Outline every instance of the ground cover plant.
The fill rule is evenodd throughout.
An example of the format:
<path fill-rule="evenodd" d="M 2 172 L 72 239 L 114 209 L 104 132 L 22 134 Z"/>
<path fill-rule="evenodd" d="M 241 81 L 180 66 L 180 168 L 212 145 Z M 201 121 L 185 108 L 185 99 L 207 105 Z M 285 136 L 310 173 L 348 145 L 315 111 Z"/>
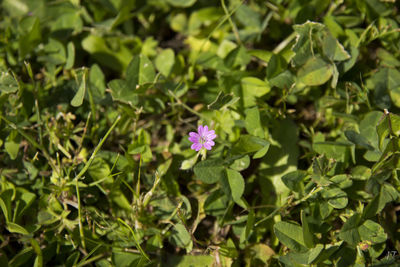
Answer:
<path fill-rule="evenodd" d="M 0 266 L 380 266 L 399 266 L 400 236 L 399 174 L 400 164 L 400 17 L 398 2 L 387 0 L 314 0 L 308 1 L 270 0 L 223 0 L 217 1 L 195 0 L 87 0 L 2 0 L 0 13 Z"/>

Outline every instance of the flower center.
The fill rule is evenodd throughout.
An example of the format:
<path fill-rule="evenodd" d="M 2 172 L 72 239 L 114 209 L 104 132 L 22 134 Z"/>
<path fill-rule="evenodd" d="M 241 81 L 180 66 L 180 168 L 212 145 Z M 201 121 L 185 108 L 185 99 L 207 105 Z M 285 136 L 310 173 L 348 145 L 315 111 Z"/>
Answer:
<path fill-rule="evenodd" d="M 199 141 L 199 143 L 203 144 L 206 143 L 207 140 L 206 140 L 205 136 L 200 136 Z"/>

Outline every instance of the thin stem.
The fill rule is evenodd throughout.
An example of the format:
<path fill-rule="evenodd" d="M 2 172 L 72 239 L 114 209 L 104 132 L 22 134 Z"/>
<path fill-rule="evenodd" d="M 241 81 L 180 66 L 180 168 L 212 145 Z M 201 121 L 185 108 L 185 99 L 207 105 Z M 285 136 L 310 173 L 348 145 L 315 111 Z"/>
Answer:
<path fill-rule="evenodd" d="M 181 101 L 171 90 L 168 90 L 168 92 L 177 102 L 177 103 L 192 113 L 200 117 L 203 117 L 203 115 L 194 110 Z"/>
<path fill-rule="evenodd" d="M 120 120 L 122 118 L 119 115 L 113 124 L 110 128 L 97 146 L 89 159 L 83 168 L 75 178 L 73 179 L 79 180 L 88 169 L 93 161 L 96 155 L 104 143 L 105 141 L 112 131 L 116 126 Z"/>
<path fill-rule="evenodd" d="M 79 229 L 80 237 L 82 241 L 82 246 L 85 250 L 86 248 L 85 239 L 83 229 L 82 221 L 81 210 L 81 206 L 80 195 L 79 190 L 78 179 L 76 179 L 75 182 L 77 196 L 78 206 L 78 211 Z"/>
<path fill-rule="evenodd" d="M 238 43 L 238 44 L 242 45 L 242 43 L 240 39 L 240 36 L 238 30 L 236 26 L 231 18 L 231 15 L 233 14 L 229 14 L 229 11 L 226 6 L 224 0 L 221 0 L 221 4 L 226 16 L 228 17 L 228 20 L 232 28 L 232 30 Z"/>
<path fill-rule="evenodd" d="M 118 218 L 118 221 L 123 224 L 123 225 L 129 229 L 133 237 L 136 244 L 137 249 L 138 249 L 145 258 L 149 261 L 150 261 L 149 257 L 148 256 L 145 252 L 140 245 L 135 233 L 134 232 L 132 228 L 125 222 L 122 219 Z"/>
<path fill-rule="evenodd" d="M 287 37 L 280 43 L 275 48 L 273 51 L 274 54 L 277 54 L 281 52 L 291 41 L 295 38 L 297 34 L 294 32 Z"/>

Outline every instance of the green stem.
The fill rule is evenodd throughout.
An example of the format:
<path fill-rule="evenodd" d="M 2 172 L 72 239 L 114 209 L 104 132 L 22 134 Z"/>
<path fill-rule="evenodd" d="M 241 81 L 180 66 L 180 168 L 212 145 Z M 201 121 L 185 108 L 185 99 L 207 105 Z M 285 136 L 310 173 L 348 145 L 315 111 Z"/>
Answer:
<path fill-rule="evenodd" d="M 121 115 L 120 117 L 119 115 L 113 124 L 110 128 L 97 146 L 89 159 L 83 168 L 79 173 L 74 179 L 74 180 L 76 179 L 77 180 L 81 178 L 88 169 L 93 161 L 96 155 L 104 143 L 105 141 L 121 119 Z"/>
<path fill-rule="evenodd" d="M 225 1 L 223 0 L 221 0 L 221 4 L 226 16 L 228 17 L 228 20 L 232 28 L 232 30 L 238 43 L 238 44 L 242 45 L 242 42 L 241 42 L 239 33 L 237 28 L 233 21 L 232 22 L 231 15 L 233 14 L 229 14 L 229 12 L 225 4 Z"/>

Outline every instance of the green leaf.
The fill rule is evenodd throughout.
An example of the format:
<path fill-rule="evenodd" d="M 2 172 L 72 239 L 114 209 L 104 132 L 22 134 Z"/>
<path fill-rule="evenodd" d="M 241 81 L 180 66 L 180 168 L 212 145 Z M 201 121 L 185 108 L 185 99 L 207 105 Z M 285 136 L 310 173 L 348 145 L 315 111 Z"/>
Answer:
<path fill-rule="evenodd" d="M 139 99 L 137 94 L 135 91 L 135 87 L 130 86 L 125 80 L 117 79 L 115 79 L 108 83 L 108 87 L 110 88 L 112 97 L 114 101 L 122 102 L 131 106 L 135 106 L 139 103 Z"/>
<path fill-rule="evenodd" d="M 362 148 L 370 150 L 374 150 L 374 147 L 370 145 L 368 141 L 365 137 L 358 133 L 352 130 L 347 130 L 349 131 L 344 131 L 344 133 L 347 139 L 354 144 Z"/>
<path fill-rule="evenodd" d="M 312 248 L 315 246 L 313 233 L 312 232 L 310 229 L 307 217 L 306 216 L 304 211 L 302 209 L 301 213 L 301 217 L 303 236 L 304 242 L 307 248 Z"/>
<path fill-rule="evenodd" d="M 114 51 L 109 48 L 107 43 L 105 39 L 99 36 L 91 34 L 82 40 L 82 46 L 84 50 L 91 54 L 93 58 L 97 60 L 99 63 L 112 69 L 119 72 L 125 70 L 129 63 L 132 56 L 131 50 L 130 50 L 122 44 L 119 44 L 118 49 Z"/>
<path fill-rule="evenodd" d="M 227 94 L 222 91 L 220 91 L 217 96 L 215 100 L 207 106 L 209 108 L 207 109 L 218 110 L 224 109 L 230 106 L 235 104 L 240 98 L 235 96 L 233 93 L 231 93 Z"/>
<path fill-rule="evenodd" d="M 396 115 L 392 113 L 387 113 L 383 115 L 385 116 L 384 117 L 377 126 L 376 130 L 377 130 L 378 137 L 379 141 L 379 147 L 382 151 L 384 141 L 386 137 L 390 135 L 394 135 L 398 137 L 400 136 L 400 116 Z"/>
<path fill-rule="evenodd" d="M 144 55 L 140 54 L 133 57 L 133 58 L 129 64 L 126 71 L 126 80 L 128 85 L 137 88 L 137 85 L 142 85 L 148 83 L 153 83 L 155 78 L 155 71 L 152 62 Z"/>
<path fill-rule="evenodd" d="M 254 107 L 245 110 L 246 117 L 245 118 L 245 126 L 248 133 L 258 137 L 263 138 L 264 136 L 264 131 L 261 124 L 260 115 L 258 108 L 259 107 Z"/>
<path fill-rule="evenodd" d="M 244 154 L 251 153 L 262 150 L 266 147 L 269 147 L 270 143 L 267 141 L 263 139 L 250 135 L 241 135 L 241 136 L 238 142 L 234 145 L 232 149 L 232 153 L 237 154 Z M 265 153 L 267 152 L 266 150 Z"/>
<path fill-rule="evenodd" d="M 373 244 L 385 242 L 387 239 L 387 235 L 381 225 L 375 222 L 370 220 L 366 220 L 361 226 L 359 226 L 358 230 L 362 241 L 369 241 L 373 243 Z"/>
<path fill-rule="evenodd" d="M 16 233 L 24 235 L 29 235 L 30 233 L 23 227 L 22 226 L 12 222 L 7 222 L 7 230 L 12 233 Z"/>
<path fill-rule="evenodd" d="M 67 58 L 65 66 L 65 69 L 70 69 L 74 66 L 75 58 L 75 47 L 73 42 L 69 42 L 67 45 Z"/>
<path fill-rule="evenodd" d="M 231 69 L 241 66 L 245 66 L 251 61 L 251 57 L 247 52 L 245 47 L 241 46 L 240 46 L 236 48 L 229 53 L 224 60 L 225 66 Z"/>
<path fill-rule="evenodd" d="M 169 48 L 164 50 L 159 54 L 158 54 L 155 60 L 155 65 L 156 67 L 159 71 L 162 74 L 166 77 L 168 77 L 170 74 L 174 65 L 175 61 L 175 57 L 174 52 L 172 49 Z"/>
<path fill-rule="evenodd" d="M 372 75 L 370 79 L 368 79 L 366 83 L 366 87 L 370 90 L 374 92 L 374 99 L 377 106 L 383 109 L 389 109 L 391 106 L 391 100 L 396 107 L 400 107 L 400 72 L 393 68 L 387 68 L 383 67 L 377 72 Z"/>
<path fill-rule="evenodd" d="M 322 192 L 322 197 L 327 200 L 329 205 L 336 209 L 342 209 L 346 207 L 348 203 L 348 201 L 347 194 L 339 188 L 333 187 L 335 188 L 325 188 Z"/>
<path fill-rule="evenodd" d="M 187 252 L 189 253 L 192 249 L 193 243 L 190 235 L 186 228 L 183 224 L 179 223 L 175 225 L 172 231 L 171 240 L 171 242 L 175 244 L 177 246 L 182 248 L 186 248 Z"/>
<path fill-rule="evenodd" d="M 182 256 L 178 255 L 168 255 L 168 256 L 166 260 L 165 266 L 186 267 L 190 266 L 191 267 L 196 267 L 213 266 L 214 261 L 214 257 L 210 255 L 186 255 Z"/>
<path fill-rule="evenodd" d="M 317 57 L 310 58 L 299 70 L 297 74 L 300 82 L 308 86 L 315 86 L 323 84 L 331 78 L 333 74 L 333 69 L 332 65 L 324 60 L 319 56 L 315 56 Z"/>
<path fill-rule="evenodd" d="M 204 203 L 204 210 L 206 214 L 213 216 L 221 216 L 225 214 L 226 213 L 226 209 L 229 202 L 229 199 L 225 193 L 220 189 L 211 193 L 207 198 Z"/>
<path fill-rule="evenodd" d="M 0 78 L 0 90 L 1 94 L 8 94 L 17 92 L 19 88 L 19 84 L 18 83 L 15 79 L 13 75 L 8 72 L 2 72 Z"/>
<path fill-rule="evenodd" d="M 241 79 L 241 83 L 243 91 L 243 99 L 245 106 L 246 107 L 253 106 L 255 103 L 255 97 L 260 97 L 270 92 L 270 87 L 268 83 L 257 78 L 253 77 L 245 77 Z"/>
<path fill-rule="evenodd" d="M 89 89 L 90 91 L 93 95 L 95 102 L 99 101 L 104 97 L 106 89 L 105 79 L 105 75 L 97 64 L 95 64 L 91 66 L 89 73 Z"/>
<path fill-rule="evenodd" d="M 323 43 L 322 47 L 325 55 L 333 61 L 344 61 L 348 59 L 350 59 L 350 55 L 338 41 L 337 39 L 333 37 L 330 33 L 329 33 L 324 36 Z"/>
<path fill-rule="evenodd" d="M 194 168 L 194 172 L 197 178 L 205 183 L 210 184 L 215 183 L 224 175 L 223 170 L 224 172 L 224 168 L 222 165 L 222 161 L 218 159 L 209 159 L 200 162 L 196 164 Z"/>
<path fill-rule="evenodd" d="M 82 78 L 82 80 L 78 90 L 75 95 L 71 102 L 70 102 L 72 106 L 77 107 L 81 106 L 83 102 L 86 91 L 86 71 L 85 69 Z"/>
<path fill-rule="evenodd" d="M 233 162 L 229 167 L 234 170 L 239 171 L 240 171 L 244 170 L 248 168 L 250 164 L 250 157 L 247 155 L 244 156 L 239 158 L 233 161 Z"/>
<path fill-rule="evenodd" d="M 24 18 L 19 22 L 19 26 L 21 34 L 18 44 L 20 58 L 25 58 L 28 53 L 29 53 L 40 43 L 42 36 L 40 24 L 40 20 L 36 17 L 32 16 L 28 16 Z"/>
<path fill-rule="evenodd" d="M 354 215 L 347 219 L 347 220 L 342 227 L 341 230 L 339 234 L 339 238 L 354 246 L 355 246 L 361 241 L 360 236 L 358 230 L 358 226 L 360 225 L 361 219 L 361 215 L 357 213 L 354 214 Z"/>
<path fill-rule="evenodd" d="M 313 147 L 316 152 L 322 155 L 322 154 L 326 155 L 326 157 L 335 159 L 336 160 L 342 162 L 346 162 L 350 159 L 351 149 L 352 144 L 345 143 L 341 142 L 335 142 L 327 141 L 325 142 L 317 142 L 313 144 Z"/>
<path fill-rule="evenodd" d="M 298 192 L 300 191 L 302 187 L 302 183 L 305 177 L 307 177 L 307 171 L 297 170 L 296 171 L 290 172 L 284 175 L 282 178 L 283 183 L 290 189 L 294 191 Z"/>
<path fill-rule="evenodd" d="M 316 34 L 323 31 L 326 27 L 324 25 L 316 22 L 307 21 L 307 22 L 301 25 L 294 25 L 293 28 L 296 34 L 296 42 L 292 49 L 295 54 L 293 58 L 292 57 L 292 62 L 296 67 L 300 66 L 304 64 L 308 61 L 314 56 L 313 47 L 314 42 L 313 38 L 313 34 Z"/>
<path fill-rule="evenodd" d="M 239 202 L 243 194 L 245 186 L 245 184 L 244 180 L 242 176 L 238 171 L 230 169 L 226 169 L 226 175 L 229 186 L 232 199 L 236 202 Z"/>
<path fill-rule="evenodd" d="M 366 219 L 374 217 L 377 214 L 381 212 L 386 205 L 388 203 L 394 201 L 399 198 L 399 193 L 392 187 L 394 186 L 385 183 L 381 188 L 379 194 L 374 197 L 372 201 L 368 203 L 368 204 L 365 208 L 363 214 L 363 218 L 367 218 Z"/>
<path fill-rule="evenodd" d="M 189 7 L 193 5 L 196 1 L 197 0 L 166 0 L 168 3 L 176 7 Z"/>
<path fill-rule="evenodd" d="M 269 80 L 277 76 L 281 73 L 285 71 L 287 69 L 287 65 L 288 65 L 284 57 L 278 54 L 273 54 L 269 61 L 268 60 L 267 72 L 267 76 L 268 80 Z"/>
<path fill-rule="evenodd" d="M 14 160 L 17 158 L 20 145 L 20 141 L 19 143 L 18 140 L 12 139 L 7 138 L 5 144 L 4 144 L 6 152 L 7 152 L 12 160 Z"/>
<path fill-rule="evenodd" d="M 296 224 L 289 222 L 280 221 L 280 222 L 275 223 L 274 228 L 274 232 L 276 236 L 279 240 L 282 243 L 290 249 L 291 249 L 298 252 L 303 252 L 307 251 L 306 245 L 304 241 L 302 227 Z"/>

